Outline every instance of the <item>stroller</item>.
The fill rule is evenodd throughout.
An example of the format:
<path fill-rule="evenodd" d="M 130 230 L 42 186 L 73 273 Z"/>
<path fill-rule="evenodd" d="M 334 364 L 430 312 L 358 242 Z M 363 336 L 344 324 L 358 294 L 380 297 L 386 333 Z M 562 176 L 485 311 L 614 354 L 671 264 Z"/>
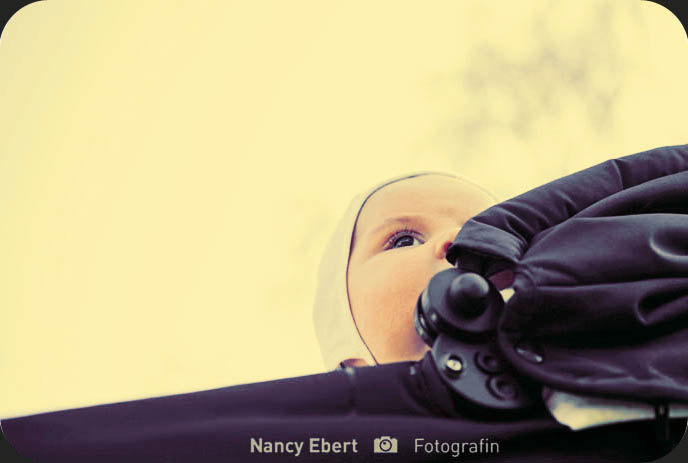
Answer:
<path fill-rule="evenodd" d="M 40 414 L 1 421 L 4 436 L 18 453 L 36 462 L 159 462 L 346 461 L 614 462 L 653 461 L 672 451 L 685 432 L 688 392 L 688 145 L 659 148 L 606 162 L 552 182 L 494 206 L 466 222 L 446 254 L 455 268 L 433 277 L 416 306 L 416 329 L 432 347 L 422 360 L 356 368 L 348 367 L 325 373 L 184 394 Z M 513 271 L 513 295 L 506 301 L 488 281 L 490 276 L 503 271 Z M 606 419 L 574 424 L 576 417 L 587 416 L 599 401 L 619 404 Z M 572 422 L 554 412 L 554 398 L 567 405 Z"/>

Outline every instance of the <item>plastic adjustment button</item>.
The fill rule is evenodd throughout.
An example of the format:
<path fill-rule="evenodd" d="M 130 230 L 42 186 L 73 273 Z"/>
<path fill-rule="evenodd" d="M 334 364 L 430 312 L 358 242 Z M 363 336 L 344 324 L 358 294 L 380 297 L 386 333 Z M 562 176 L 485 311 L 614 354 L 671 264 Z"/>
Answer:
<path fill-rule="evenodd" d="M 499 399 L 506 400 L 512 400 L 519 396 L 518 386 L 506 376 L 502 375 L 498 376 L 494 376 L 489 379 L 487 383 L 487 387 L 491 394 Z"/>
<path fill-rule="evenodd" d="M 463 316 L 470 318 L 474 318 L 482 314 L 487 309 L 488 297 L 490 290 L 489 282 L 480 275 L 472 273 L 466 273 L 458 276 L 453 279 L 447 291 L 447 299 L 451 305 L 459 310 Z"/>
<path fill-rule="evenodd" d="M 475 362 L 479 369 L 488 374 L 498 374 L 504 372 L 504 366 L 502 362 L 498 357 L 493 354 L 489 352 L 482 352 L 478 351 L 480 352 L 476 352 L 475 358 Z"/>

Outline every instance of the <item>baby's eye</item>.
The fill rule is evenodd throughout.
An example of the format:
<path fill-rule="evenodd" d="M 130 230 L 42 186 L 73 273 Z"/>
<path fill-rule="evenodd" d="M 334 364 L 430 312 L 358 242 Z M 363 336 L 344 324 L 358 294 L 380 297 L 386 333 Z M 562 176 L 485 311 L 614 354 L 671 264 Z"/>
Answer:
<path fill-rule="evenodd" d="M 413 231 L 407 230 L 401 230 L 393 235 L 388 241 L 384 249 L 391 249 L 410 246 L 418 245 L 422 245 L 423 241 Z"/>

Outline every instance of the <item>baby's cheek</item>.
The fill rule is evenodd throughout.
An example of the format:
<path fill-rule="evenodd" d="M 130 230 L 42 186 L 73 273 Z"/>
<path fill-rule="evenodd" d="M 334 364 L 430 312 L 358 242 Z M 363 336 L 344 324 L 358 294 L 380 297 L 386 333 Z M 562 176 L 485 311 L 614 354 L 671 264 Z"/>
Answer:
<path fill-rule="evenodd" d="M 367 266 L 364 271 L 356 275 L 359 279 L 350 281 L 350 295 L 352 307 L 358 328 L 379 362 L 399 361 L 420 358 L 425 345 L 415 331 L 413 320 L 413 314 L 417 300 L 432 275 L 428 273 L 430 269 L 415 260 L 396 259 L 383 264 L 379 260 L 375 266 Z"/>
<path fill-rule="evenodd" d="M 390 319 L 394 318 L 394 307 L 395 291 L 390 289 L 388 284 L 382 279 L 379 274 L 370 274 L 368 278 L 363 281 L 359 281 L 355 288 L 357 290 L 350 293 L 352 308 L 357 324 L 364 335 L 373 336 L 377 338 L 384 334 L 389 327 Z"/>
<path fill-rule="evenodd" d="M 413 323 L 413 318 L 414 312 L 418 299 L 425 287 L 427 282 L 422 275 L 411 275 L 406 278 L 400 280 L 400 285 L 396 288 L 393 306 L 395 307 L 394 319 L 398 320 L 398 331 L 403 333 L 407 339 L 415 338 L 415 329 Z"/>

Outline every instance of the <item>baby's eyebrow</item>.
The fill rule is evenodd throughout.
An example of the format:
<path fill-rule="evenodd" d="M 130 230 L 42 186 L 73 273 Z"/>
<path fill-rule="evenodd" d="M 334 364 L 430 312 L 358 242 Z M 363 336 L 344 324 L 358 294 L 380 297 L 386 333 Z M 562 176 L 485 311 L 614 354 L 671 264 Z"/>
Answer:
<path fill-rule="evenodd" d="M 384 219 L 381 224 L 371 230 L 368 234 L 372 236 L 389 227 L 396 224 L 405 225 L 417 224 L 428 218 L 427 216 L 420 214 L 407 214 L 405 215 L 394 216 Z"/>

